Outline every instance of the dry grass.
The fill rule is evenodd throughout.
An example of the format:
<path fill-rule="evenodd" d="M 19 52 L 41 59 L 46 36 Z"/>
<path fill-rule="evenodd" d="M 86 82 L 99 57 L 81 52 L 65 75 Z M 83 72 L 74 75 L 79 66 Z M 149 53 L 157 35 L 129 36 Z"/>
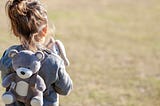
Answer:
<path fill-rule="evenodd" d="M 67 52 L 71 62 L 71 66 L 67 68 L 74 82 L 74 89 L 69 96 L 61 97 L 60 102 L 61 106 L 160 106 L 160 67 L 160 41 L 159 43 L 160 35 L 159 29 L 160 21 L 160 0 L 66 0 L 42 0 L 48 10 L 48 15 L 51 23 L 54 23 L 56 27 L 56 38 L 62 40 L 67 48 Z M 13 44 L 17 40 L 8 33 L 8 26 L 6 18 L 4 14 L 4 8 L 3 9 L 4 2 L 0 2 L 0 12 L 3 13 L 0 17 L 0 26 L 1 32 L 0 45 L 1 53 L 9 46 Z"/>

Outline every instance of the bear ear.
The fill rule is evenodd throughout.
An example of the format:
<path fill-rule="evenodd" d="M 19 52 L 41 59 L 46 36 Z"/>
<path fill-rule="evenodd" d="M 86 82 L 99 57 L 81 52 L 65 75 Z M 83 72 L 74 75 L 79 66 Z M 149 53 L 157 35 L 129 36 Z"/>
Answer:
<path fill-rule="evenodd" d="M 37 60 L 42 61 L 44 58 L 45 57 L 43 52 L 41 51 L 37 51 L 35 54 L 35 56 L 39 59 Z"/>
<path fill-rule="evenodd" d="M 18 51 L 14 49 L 12 51 L 11 49 L 8 55 L 10 58 L 14 58 L 18 53 Z"/>

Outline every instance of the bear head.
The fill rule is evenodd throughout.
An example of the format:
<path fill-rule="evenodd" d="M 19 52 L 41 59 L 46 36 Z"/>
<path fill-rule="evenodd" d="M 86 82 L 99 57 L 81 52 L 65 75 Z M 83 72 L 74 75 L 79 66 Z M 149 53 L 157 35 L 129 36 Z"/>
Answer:
<path fill-rule="evenodd" d="M 41 62 L 44 58 L 44 56 L 43 52 L 39 51 L 38 51 L 35 53 L 31 51 L 27 50 L 23 50 L 19 52 L 18 51 L 14 49 L 15 50 L 11 50 L 9 53 L 9 56 L 12 60 L 12 66 L 14 70 L 14 72 L 15 70 L 18 76 L 19 77 L 23 79 L 25 79 L 29 78 L 34 74 L 38 72 L 41 66 Z"/>

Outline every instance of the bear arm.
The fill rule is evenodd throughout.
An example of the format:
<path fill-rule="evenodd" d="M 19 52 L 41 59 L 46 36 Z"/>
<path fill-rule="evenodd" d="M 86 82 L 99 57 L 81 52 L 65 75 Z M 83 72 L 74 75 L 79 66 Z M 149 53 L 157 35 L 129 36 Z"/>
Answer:
<path fill-rule="evenodd" d="M 2 84 L 2 86 L 6 88 L 10 86 L 10 84 L 14 81 L 16 74 L 17 73 L 12 73 L 8 75 L 3 79 Z"/>
<path fill-rule="evenodd" d="M 46 87 L 44 80 L 42 78 L 42 76 L 41 78 L 38 74 L 37 77 L 37 81 L 36 79 L 37 89 L 41 91 L 45 91 Z"/>

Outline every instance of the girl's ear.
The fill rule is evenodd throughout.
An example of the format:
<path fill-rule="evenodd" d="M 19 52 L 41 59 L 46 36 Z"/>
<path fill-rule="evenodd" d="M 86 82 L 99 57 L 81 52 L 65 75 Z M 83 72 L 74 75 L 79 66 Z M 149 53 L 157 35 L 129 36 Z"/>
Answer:
<path fill-rule="evenodd" d="M 43 28 L 40 30 L 40 35 L 44 37 L 46 35 L 47 31 L 47 25 L 41 27 Z"/>
<path fill-rule="evenodd" d="M 43 52 L 41 51 L 37 51 L 35 54 L 35 55 L 39 61 L 42 61 L 44 58 L 45 57 Z"/>
<path fill-rule="evenodd" d="M 18 51 L 14 49 L 12 51 L 11 49 L 8 55 L 10 58 L 14 58 L 18 53 Z"/>
<path fill-rule="evenodd" d="M 44 36 L 45 36 L 47 32 L 47 25 L 42 29 Z"/>

